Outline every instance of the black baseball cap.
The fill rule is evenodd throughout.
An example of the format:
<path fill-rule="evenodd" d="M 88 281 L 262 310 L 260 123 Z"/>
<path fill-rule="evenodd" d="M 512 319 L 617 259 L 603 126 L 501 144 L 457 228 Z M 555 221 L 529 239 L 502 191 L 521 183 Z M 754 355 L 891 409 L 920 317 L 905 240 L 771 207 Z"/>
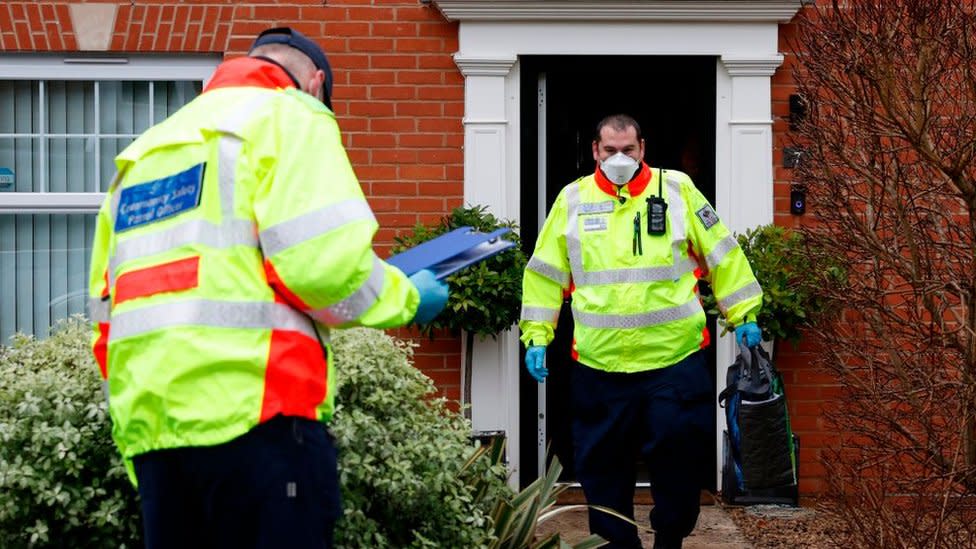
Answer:
<path fill-rule="evenodd" d="M 260 46 L 270 44 L 285 44 L 298 50 L 312 60 L 317 69 L 322 70 L 325 74 L 324 104 L 332 110 L 331 99 L 333 80 L 330 65 L 327 57 L 319 45 L 299 32 L 288 27 L 278 27 L 266 30 L 260 33 L 251 46 L 250 51 Z"/>

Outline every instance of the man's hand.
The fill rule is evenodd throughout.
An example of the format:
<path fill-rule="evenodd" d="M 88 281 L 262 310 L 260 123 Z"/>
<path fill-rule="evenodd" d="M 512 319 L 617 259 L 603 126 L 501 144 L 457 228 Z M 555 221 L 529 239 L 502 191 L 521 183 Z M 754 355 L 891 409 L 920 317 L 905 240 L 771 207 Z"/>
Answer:
<path fill-rule="evenodd" d="M 735 329 L 736 342 L 739 344 L 744 344 L 748 347 L 756 347 L 761 341 L 762 337 L 761 330 L 755 322 L 746 322 Z"/>
<path fill-rule="evenodd" d="M 436 279 L 434 274 L 428 270 L 422 270 L 409 277 L 410 280 L 418 290 L 420 297 L 420 302 L 412 322 L 419 324 L 427 324 L 436 318 L 446 304 L 449 296 L 448 284 Z"/>
<path fill-rule="evenodd" d="M 526 352 L 525 361 L 526 368 L 528 372 L 538 383 L 543 383 L 549 371 L 545 367 L 545 356 L 546 346 L 534 345 L 528 348 Z"/>

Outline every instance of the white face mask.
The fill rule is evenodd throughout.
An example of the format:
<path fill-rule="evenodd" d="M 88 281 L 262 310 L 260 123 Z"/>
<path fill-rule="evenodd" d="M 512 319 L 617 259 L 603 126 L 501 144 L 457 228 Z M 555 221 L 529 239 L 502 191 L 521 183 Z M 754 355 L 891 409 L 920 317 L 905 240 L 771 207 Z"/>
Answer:
<path fill-rule="evenodd" d="M 609 180 L 617 185 L 623 185 L 630 181 L 636 174 L 640 167 L 637 161 L 621 152 L 619 152 L 601 162 L 600 169 Z"/>

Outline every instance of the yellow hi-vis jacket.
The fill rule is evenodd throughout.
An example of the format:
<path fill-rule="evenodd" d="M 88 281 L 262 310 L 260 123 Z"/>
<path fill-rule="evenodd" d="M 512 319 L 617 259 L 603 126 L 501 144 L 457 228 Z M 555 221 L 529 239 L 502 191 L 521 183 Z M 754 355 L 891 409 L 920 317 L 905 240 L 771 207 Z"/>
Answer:
<path fill-rule="evenodd" d="M 405 274 L 376 257 L 371 243 L 378 226 L 347 158 L 333 113 L 312 97 L 297 90 L 282 68 L 260 59 L 240 58 L 221 64 L 204 93 L 135 141 L 116 158 L 118 173 L 98 214 L 90 277 L 90 314 L 95 324 L 94 352 L 107 384 L 114 439 L 125 458 L 158 449 L 221 444 L 280 414 L 328 421 L 332 414 L 335 382 L 327 327 L 360 325 L 382 328 L 404 325 L 414 316 L 420 296 Z"/>
<path fill-rule="evenodd" d="M 571 295 L 574 324 L 573 358 L 590 367 L 611 372 L 633 372 L 668 367 L 708 344 L 706 318 L 696 289 L 700 277 L 709 281 L 724 317 L 734 326 L 756 318 L 763 295 L 745 256 L 736 241 L 686 174 L 670 170 L 652 170 L 643 163 L 638 176 L 619 191 L 599 170 L 568 185 L 559 194 L 545 222 L 524 275 L 520 338 L 526 346 L 550 344 L 564 295 Z M 666 235 L 647 234 L 648 197 L 658 196 L 658 191 L 667 204 Z"/>

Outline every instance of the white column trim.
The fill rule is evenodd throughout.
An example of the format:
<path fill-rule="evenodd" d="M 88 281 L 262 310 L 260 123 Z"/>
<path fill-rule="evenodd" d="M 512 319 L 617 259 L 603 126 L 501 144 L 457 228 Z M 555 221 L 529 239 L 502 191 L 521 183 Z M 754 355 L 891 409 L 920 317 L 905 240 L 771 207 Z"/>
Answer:
<path fill-rule="evenodd" d="M 677 0 L 609 0 L 591 1 L 569 0 L 434 0 L 435 4 L 449 21 L 540 21 L 569 20 L 590 22 L 607 21 L 645 22 L 692 21 L 723 22 L 754 21 L 776 23 L 784 23 L 790 20 L 801 6 L 801 0 L 721 0 L 699 1 Z"/>
<path fill-rule="evenodd" d="M 730 76 L 762 76 L 771 77 L 782 63 L 784 59 L 783 55 L 778 54 L 767 57 L 751 58 L 722 55 L 721 59 Z"/>
<path fill-rule="evenodd" d="M 454 58 L 455 63 L 459 68 L 464 76 L 504 76 L 508 75 L 516 61 L 516 57 L 494 58 L 480 58 L 466 57 L 455 53 Z"/>
<path fill-rule="evenodd" d="M 487 56 L 467 56 L 456 54 L 453 59 L 465 77 L 464 150 L 464 203 L 488 207 L 490 212 L 500 218 L 517 220 L 519 211 L 518 186 L 509 185 L 511 167 L 518 164 L 513 158 L 517 153 L 517 127 L 513 130 L 513 120 L 517 122 L 517 110 L 510 101 L 513 81 L 517 83 L 516 57 L 511 55 Z M 471 417 L 473 429 L 477 431 L 505 431 L 507 439 L 506 453 L 511 472 L 510 483 L 517 489 L 520 473 L 518 335 L 517 326 L 490 339 L 475 338 L 472 348 L 462 350 L 473 355 L 471 387 Z"/>
<path fill-rule="evenodd" d="M 717 79 L 716 130 L 716 209 L 730 230 L 741 235 L 746 229 L 773 222 L 773 182 L 771 77 L 782 63 L 784 57 L 778 54 L 745 56 L 738 55 L 722 55 Z M 733 334 L 727 333 L 716 338 L 716 374 L 719 381 L 715 397 L 721 390 L 727 367 L 733 363 L 738 352 Z M 716 473 L 721 485 L 722 466 L 723 432 L 726 426 L 725 409 L 716 407 Z"/>

